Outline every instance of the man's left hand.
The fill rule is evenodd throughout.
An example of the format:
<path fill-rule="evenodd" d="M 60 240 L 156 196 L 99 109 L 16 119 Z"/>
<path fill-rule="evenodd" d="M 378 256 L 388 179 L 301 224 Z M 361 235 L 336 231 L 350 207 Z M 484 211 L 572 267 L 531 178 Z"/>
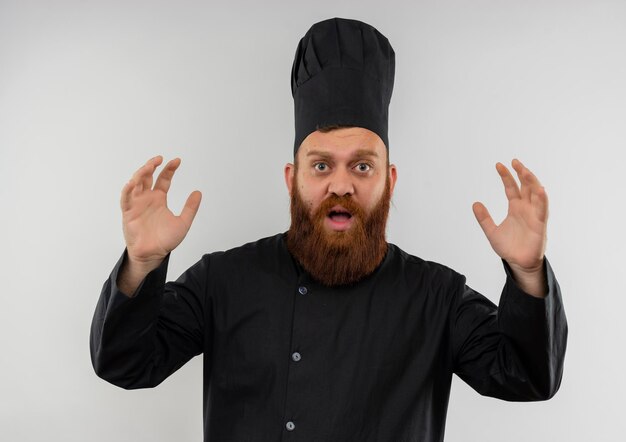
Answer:
<path fill-rule="evenodd" d="M 499 226 L 495 224 L 486 207 L 480 202 L 473 203 L 473 210 L 476 218 L 495 252 L 508 263 L 513 271 L 513 276 L 524 291 L 534 296 L 541 297 L 545 296 L 545 281 L 543 267 L 544 255 L 547 238 L 548 198 L 545 190 L 535 175 L 518 160 L 514 158 L 512 165 L 521 183 L 520 187 L 508 169 L 501 163 L 496 163 L 496 169 L 501 177 L 509 204 L 507 216 Z"/>

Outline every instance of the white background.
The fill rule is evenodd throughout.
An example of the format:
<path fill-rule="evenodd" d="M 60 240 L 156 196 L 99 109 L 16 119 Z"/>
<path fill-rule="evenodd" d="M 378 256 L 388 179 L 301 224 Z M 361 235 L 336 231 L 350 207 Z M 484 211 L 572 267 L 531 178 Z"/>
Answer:
<path fill-rule="evenodd" d="M 125 391 L 100 380 L 92 370 L 89 354 L 89 327 L 100 289 L 123 249 L 119 193 L 134 171 L 155 154 L 183 159 L 169 194 L 169 206 L 178 214 L 191 190 L 200 189 L 204 198 L 190 233 L 171 257 L 167 279 L 175 279 L 206 252 L 226 249 L 288 229 L 288 198 L 281 171 L 285 163 L 292 160 L 293 122 L 290 71 L 297 42 L 314 22 L 336 16 L 367 21 L 389 38 L 397 56 L 396 79 L 390 110 L 391 161 L 398 165 L 399 174 L 387 238 L 410 253 L 445 264 L 466 275 L 470 285 L 497 303 L 504 278 L 503 268 L 473 217 L 470 204 L 481 199 L 499 223 L 506 213 L 506 200 L 494 165 L 518 157 L 536 173 L 548 191 L 550 205 L 548 254 L 562 289 L 570 330 L 562 388 L 550 402 L 510 403 L 480 396 L 456 377 L 453 382 L 446 432 L 446 441 L 618 441 L 626 433 L 623 404 L 625 381 L 624 283 L 624 167 L 626 138 L 626 2 L 622 1 L 321 1 L 178 2 L 0 1 L 0 230 L 1 234 L 0 375 L 0 438 L 4 441 L 200 441 L 202 433 L 201 358 L 195 358 L 154 390 Z"/>

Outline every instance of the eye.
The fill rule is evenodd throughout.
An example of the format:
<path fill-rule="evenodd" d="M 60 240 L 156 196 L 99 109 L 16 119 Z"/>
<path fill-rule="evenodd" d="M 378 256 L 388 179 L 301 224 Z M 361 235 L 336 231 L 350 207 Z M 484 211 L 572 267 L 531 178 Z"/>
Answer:
<path fill-rule="evenodd" d="M 314 168 L 316 171 L 323 172 L 327 170 L 328 166 L 327 164 L 322 162 L 319 162 L 314 164 Z"/>
<path fill-rule="evenodd" d="M 371 166 L 369 164 L 365 163 L 358 163 L 356 167 L 359 172 L 367 172 L 371 170 Z"/>

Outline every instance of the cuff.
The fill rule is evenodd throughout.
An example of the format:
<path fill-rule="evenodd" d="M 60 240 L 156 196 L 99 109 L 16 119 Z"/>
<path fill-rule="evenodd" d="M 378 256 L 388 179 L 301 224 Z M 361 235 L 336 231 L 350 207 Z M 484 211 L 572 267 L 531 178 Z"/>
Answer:
<path fill-rule="evenodd" d="M 502 307 L 514 305 L 520 306 L 524 310 L 530 313 L 534 309 L 544 311 L 546 307 L 554 302 L 555 296 L 558 296 L 558 285 L 552 268 L 547 258 L 544 255 L 544 261 L 543 270 L 547 288 L 546 296 L 542 298 L 534 296 L 524 291 L 518 284 L 513 276 L 513 272 L 508 263 L 503 258 L 502 261 L 506 274 L 506 281 L 500 305 Z"/>
<path fill-rule="evenodd" d="M 167 273 L 167 269 L 171 252 L 167 254 L 159 266 L 148 273 L 141 282 L 133 294 L 129 297 L 118 288 L 117 281 L 119 272 L 122 266 L 128 259 L 128 252 L 126 247 L 111 272 L 109 281 L 111 289 L 111 296 L 109 304 L 109 309 L 113 308 L 117 305 L 147 296 L 161 288 L 165 285 Z"/>

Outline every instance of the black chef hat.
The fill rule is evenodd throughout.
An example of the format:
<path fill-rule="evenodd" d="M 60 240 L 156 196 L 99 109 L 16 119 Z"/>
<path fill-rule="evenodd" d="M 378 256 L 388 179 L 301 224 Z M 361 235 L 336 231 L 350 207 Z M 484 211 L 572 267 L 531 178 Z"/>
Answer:
<path fill-rule="evenodd" d="M 304 138 L 319 128 L 328 125 L 343 125 L 364 127 L 378 134 L 388 149 L 388 110 L 393 88 L 395 68 L 395 53 L 387 38 L 370 25 L 354 19 L 331 18 L 314 24 L 299 42 L 291 71 L 291 84 L 295 113 L 295 130 L 294 157 Z"/>

